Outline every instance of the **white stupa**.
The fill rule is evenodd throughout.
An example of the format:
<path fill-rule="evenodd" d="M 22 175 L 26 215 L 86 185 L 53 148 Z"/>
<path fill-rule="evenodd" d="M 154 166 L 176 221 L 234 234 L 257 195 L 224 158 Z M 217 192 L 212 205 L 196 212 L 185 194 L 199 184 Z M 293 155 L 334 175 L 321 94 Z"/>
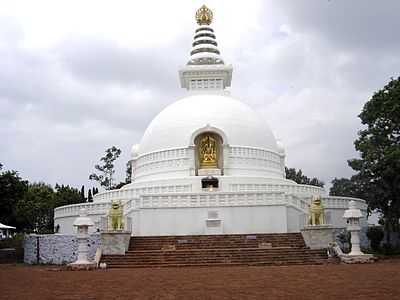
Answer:
<path fill-rule="evenodd" d="M 196 30 L 189 61 L 179 72 L 181 87 L 188 91 L 188 96 L 173 103 L 158 114 L 147 128 L 140 143 L 132 146 L 132 183 L 118 190 L 108 191 L 95 195 L 93 203 L 64 206 L 55 210 L 55 224 L 60 224 L 60 233 L 71 233 L 73 222 L 82 206 L 86 207 L 91 218 L 98 224 L 109 208 L 112 200 L 123 200 L 124 212 L 133 235 L 180 235 L 222 233 L 226 234 L 241 233 L 274 233 L 299 232 L 305 225 L 312 196 L 325 195 L 324 189 L 318 187 L 298 184 L 285 178 L 285 151 L 282 143 L 278 142 L 264 120 L 253 109 L 231 96 L 228 89 L 231 85 L 233 67 L 225 63 L 219 52 L 214 31 L 211 27 L 212 12 L 203 5 L 196 13 L 196 19 L 199 26 Z M 343 213 L 353 199 L 365 214 L 366 206 L 364 200 L 342 197 L 323 197 L 327 222 L 337 227 L 344 227 Z"/>

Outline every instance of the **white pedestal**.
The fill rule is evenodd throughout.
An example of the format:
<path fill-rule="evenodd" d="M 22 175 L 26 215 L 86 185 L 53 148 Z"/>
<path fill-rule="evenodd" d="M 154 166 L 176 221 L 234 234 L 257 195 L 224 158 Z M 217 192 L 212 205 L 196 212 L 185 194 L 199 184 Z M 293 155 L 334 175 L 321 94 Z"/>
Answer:
<path fill-rule="evenodd" d="M 332 225 L 308 225 L 304 227 L 301 231 L 302 235 L 307 246 L 311 249 L 321 249 L 328 248 L 329 244 L 334 242 L 334 238 L 333 229 Z"/>
<path fill-rule="evenodd" d="M 220 176 L 222 174 L 221 169 L 199 169 L 198 171 L 198 175 L 201 176 Z"/>
<path fill-rule="evenodd" d="M 106 231 L 101 233 L 101 244 L 102 254 L 107 255 L 125 255 L 125 252 L 128 250 L 131 236 L 131 232 L 125 231 Z"/>
<path fill-rule="evenodd" d="M 353 255 L 345 254 L 344 254 L 339 246 L 335 243 L 332 248 L 335 253 L 340 259 L 343 263 L 352 264 L 367 263 L 371 263 L 376 262 L 377 258 L 370 254 Z"/>
<path fill-rule="evenodd" d="M 218 219 L 206 219 L 206 234 L 222 234 L 222 220 Z"/>
<path fill-rule="evenodd" d="M 344 255 L 340 256 L 341 261 L 348 264 L 353 264 L 368 263 L 372 263 L 376 261 L 376 258 L 371 254 L 352 255 L 348 254 L 342 254 Z"/>
<path fill-rule="evenodd" d="M 86 234 L 78 234 L 78 248 L 77 259 L 75 262 L 68 264 L 68 268 L 72 269 L 73 270 L 90 270 L 95 268 L 96 264 L 93 262 L 88 260 L 88 250 L 87 243 L 88 235 Z"/>
<path fill-rule="evenodd" d="M 365 255 L 363 254 L 365 253 L 361 252 L 360 245 L 360 240 L 359 235 L 360 229 L 352 230 L 350 231 L 351 235 L 351 243 L 352 247 L 351 248 L 351 252 L 347 255 L 352 256 L 356 256 Z"/>

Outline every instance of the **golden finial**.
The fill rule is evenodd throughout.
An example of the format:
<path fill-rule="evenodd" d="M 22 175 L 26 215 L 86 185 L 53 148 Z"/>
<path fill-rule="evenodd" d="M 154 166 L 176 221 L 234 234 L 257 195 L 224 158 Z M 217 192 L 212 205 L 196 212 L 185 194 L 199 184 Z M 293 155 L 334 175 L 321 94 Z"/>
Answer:
<path fill-rule="evenodd" d="M 213 13 L 212 12 L 209 8 L 204 5 L 196 11 L 196 20 L 199 25 L 210 25 L 212 21 L 213 17 Z"/>

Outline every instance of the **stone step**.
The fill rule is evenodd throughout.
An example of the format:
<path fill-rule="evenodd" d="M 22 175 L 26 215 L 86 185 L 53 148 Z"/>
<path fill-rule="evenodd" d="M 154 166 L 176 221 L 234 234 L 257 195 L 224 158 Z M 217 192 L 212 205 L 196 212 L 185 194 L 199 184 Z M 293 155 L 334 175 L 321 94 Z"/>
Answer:
<path fill-rule="evenodd" d="M 131 239 L 130 250 L 154 250 L 172 247 L 178 249 L 207 248 L 253 248 L 263 244 L 267 244 L 274 247 L 305 247 L 304 241 L 300 233 L 291 233 L 287 234 L 265 234 L 243 235 L 223 235 L 179 236 L 165 236 L 135 237 Z"/>
<path fill-rule="evenodd" d="M 216 239 L 199 239 L 195 240 L 191 239 L 166 240 L 143 241 L 137 240 L 133 238 L 132 243 L 133 245 L 138 244 L 148 245 L 155 244 L 174 243 L 183 244 L 187 243 L 188 244 L 213 243 L 226 243 L 237 244 L 237 243 L 241 244 L 266 242 L 277 243 L 304 243 L 304 241 L 300 239 L 260 239 L 262 238 L 251 240 L 232 240 L 226 239 L 222 240 Z"/>
<path fill-rule="evenodd" d="M 165 246 L 155 247 L 133 247 L 129 248 L 129 251 L 161 251 L 184 250 L 201 249 L 205 250 L 210 249 L 235 249 L 239 248 L 244 249 L 251 249 L 255 248 L 262 249 L 301 249 L 305 247 L 302 247 L 297 245 L 293 246 L 294 245 L 282 246 L 272 246 L 252 245 L 247 247 L 242 245 L 234 246 L 225 245 L 215 246 L 209 245 L 211 246 L 202 246 L 182 247 L 174 245 L 163 245 Z"/>
<path fill-rule="evenodd" d="M 325 261 L 327 257 L 325 251 L 320 251 L 319 253 L 307 252 L 300 253 L 292 252 L 281 253 L 277 252 L 273 253 L 220 253 L 207 253 L 200 255 L 190 255 L 173 252 L 169 253 L 166 255 L 161 254 L 157 256 L 152 255 L 146 256 L 107 256 L 103 258 L 103 261 L 110 263 L 118 263 L 122 262 L 130 264 L 134 263 L 145 264 L 174 263 L 200 263 L 227 262 L 227 261 L 231 262 L 244 263 L 262 261 L 268 261 L 275 262 L 280 261 L 283 263 L 292 260 L 314 261 L 320 259 Z"/>
<path fill-rule="evenodd" d="M 280 245 L 283 244 L 304 245 L 304 241 L 298 240 L 300 241 L 288 240 L 289 241 L 281 240 L 267 240 L 259 239 L 254 241 L 230 241 L 202 240 L 195 241 L 187 240 L 167 241 L 147 242 L 138 242 L 134 241 L 129 245 L 132 247 L 145 246 L 166 245 L 173 244 L 182 246 L 189 245 L 251 245 L 263 243 L 268 243 Z"/>
<path fill-rule="evenodd" d="M 228 259 L 226 258 L 233 259 L 243 260 L 252 259 L 258 259 L 262 258 L 267 259 L 285 259 L 289 257 L 306 258 L 326 258 L 326 256 L 321 254 L 316 255 L 306 254 L 288 254 L 284 255 L 280 254 L 267 254 L 263 255 L 262 254 L 258 255 L 254 255 L 250 256 L 242 255 L 220 255 L 198 256 L 175 256 L 143 257 L 104 257 L 103 260 L 106 261 L 155 261 L 178 260 L 188 260 L 186 259 L 195 260 L 218 259 Z"/>
<path fill-rule="evenodd" d="M 166 259 L 134 259 L 130 258 L 126 259 L 104 259 L 103 261 L 107 263 L 124 263 L 131 264 L 129 263 L 141 264 L 145 263 L 149 264 L 170 263 L 184 263 L 217 262 L 231 262 L 244 263 L 262 261 L 268 261 L 275 262 L 279 261 L 281 262 L 285 262 L 293 260 L 311 261 L 318 260 L 326 260 L 326 257 L 320 256 L 310 256 L 306 255 L 302 256 L 300 255 L 290 257 L 268 256 L 246 257 L 206 257 L 201 258 L 189 257 L 181 258 L 173 257 Z"/>
<path fill-rule="evenodd" d="M 168 250 L 153 250 L 155 251 L 147 250 L 135 250 L 126 252 L 125 257 L 131 256 L 135 256 L 164 255 L 175 255 L 179 254 L 186 255 L 200 255 L 217 253 L 221 254 L 240 253 L 248 254 L 267 253 L 313 253 L 311 254 L 325 253 L 325 250 L 312 250 L 305 248 L 269 248 L 265 249 L 261 248 L 235 248 L 231 249 L 200 249 Z"/>
<path fill-rule="evenodd" d="M 199 263 L 208 261 L 209 262 L 227 262 L 225 261 L 236 262 L 261 261 L 279 261 L 302 260 L 326 260 L 326 257 L 320 256 L 297 255 L 295 256 L 280 257 L 278 256 L 269 256 L 247 257 L 204 257 L 200 259 L 193 257 L 187 257 L 183 258 L 171 257 L 167 259 L 146 259 L 138 260 L 133 258 L 119 259 L 108 259 L 106 258 L 101 261 L 111 263 L 144 263 L 175 262 L 189 262 Z"/>
<path fill-rule="evenodd" d="M 131 240 L 141 242 L 171 241 L 186 240 L 192 240 L 196 241 L 201 240 L 213 240 L 222 241 L 226 240 L 233 241 L 245 241 L 245 240 L 249 241 L 262 239 L 267 240 L 289 240 L 293 239 L 302 241 L 302 237 L 300 233 L 293 233 L 289 234 L 265 234 L 243 235 L 216 235 L 184 236 L 159 236 L 139 237 L 135 237 Z"/>
<path fill-rule="evenodd" d="M 152 264 L 109 264 L 108 267 L 113 268 L 152 268 L 175 267 L 211 267 L 216 266 L 214 267 L 221 266 L 267 266 L 290 265 L 319 265 L 328 263 L 326 260 L 314 260 L 312 261 L 298 260 L 296 261 L 277 261 L 273 262 L 269 261 L 260 261 L 249 263 L 234 263 L 230 262 L 230 263 L 225 262 L 221 263 L 199 263 L 195 264 L 191 263 L 174 263 Z"/>
<path fill-rule="evenodd" d="M 108 255 L 103 257 L 117 258 L 144 257 L 166 257 L 175 256 L 173 257 L 182 256 L 180 257 L 189 256 L 193 257 L 216 256 L 245 256 L 268 255 L 279 255 L 283 256 L 288 255 L 326 255 L 326 251 L 317 252 L 313 252 L 302 249 L 294 249 L 291 251 L 276 250 L 274 251 L 263 250 L 257 251 L 238 251 L 235 249 L 232 251 L 213 251 L 215 250 L 207 251 L 199 251 L 195 250 L 189 251 L 184 251 L 180 250 L 174 251 L 145 252 L 129 252 L 125 255 Z"/>
<path fill-rule="evenodd" d="M 222 256 L 229 255 L 273 255 L 277 254 L 282 255 L 287 255 L 296 254 L 301 255 L 305 254 L 314 255 L 326 255 L 326 251 L 316 252 L 312 252 L 306 249 L 293 249 L 286 251 L 282 249 L 277 249 L 273 250 L 269 249 L 262 249 L 249 251 L 233 249 L 230 252 L 229 250 L 217 251 L 214 249 L 210 249 L 206 250 L 187 250 L 165 251 L 159 251 L 155 252 L 151 251 L 132 251 L 128 252 L 124 255 L 107 255 L 107 257 L 127 257 L 156 257 L 163 256 L 161 257 L 174 256 L 203 256 L 218 255 Z"/>
<path fill-rule="evenodd" d="M 327 262 L 327 255 L 325 250 L 311 250 L 307 248 L 300 233 L 291 233 L 287 234 L 232 235 L 183 236 L 133 237 L 126 255 L 106 255 L 102 257 L 102 262 L 106 262 L 109 268 L 164 267 L 169 266 L 173 267 L 196 266 L 241 265 L 276 265 L 299 264 L 321 264 Z"/>

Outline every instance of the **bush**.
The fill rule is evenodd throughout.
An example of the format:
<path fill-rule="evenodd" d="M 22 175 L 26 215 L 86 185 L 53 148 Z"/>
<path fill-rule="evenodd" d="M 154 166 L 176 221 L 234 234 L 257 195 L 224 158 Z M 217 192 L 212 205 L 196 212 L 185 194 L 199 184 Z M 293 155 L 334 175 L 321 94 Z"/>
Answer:
<path fill-rule="evenodd" d="M 384 237 L 384 233 L 383 229 L 379 226 L 372 226 L 374 227 L 369 227 L 367 231 L 367 236 L 371 243 L 371 246 L 372 250 L 377 252 L 380 248 L 380 244 Z"/>
<path fill-rule="evenodd" d="M 23 262 L 24 252 L 23 244 L 24 240 L 24 235 L 22 234 L 17 234 L 11 238 L 5 239 L 0 241 L 0 249 L 11 248 L 15 249 L 15 257 L 18 263 L 19 262 Z"/>
<path fill-rule="evenodd" d="M 336 238 L 340 244 L 343 252 L 347 253 L 351 251 L 351 234 L 349 231 L 345 230 L 344 230 L 337 235 Z"/>
<path fill-rule="evenodd" d="M 0 241 L 0 249 L 7 248 L 21 248 L 24 239 L 24 235 L 22 234 L 17 234 L 12 237 L 13 238 L 8 238 Z"/>
<path fill-rule="evenodd" d="M 400 248 L 398 247 L 396 247 L 390 244 L 384 243 L 382 246 L 382 253 L 385 255 L 400 255 Z"/>

